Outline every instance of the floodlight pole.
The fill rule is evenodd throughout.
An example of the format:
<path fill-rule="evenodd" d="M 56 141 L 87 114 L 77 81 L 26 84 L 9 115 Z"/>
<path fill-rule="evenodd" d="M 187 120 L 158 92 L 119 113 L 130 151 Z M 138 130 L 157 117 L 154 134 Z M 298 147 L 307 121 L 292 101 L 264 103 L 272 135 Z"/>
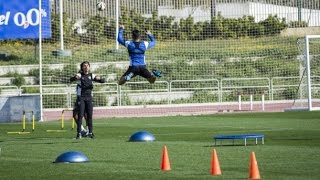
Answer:
<path fill-rule="evenodd" d="M 41 13 L 42 5 L 41 1 L 43 0 L 39 0 L 39 31 L 39 78 L 40 94 L 40 121 L 43 121 L 43 97 L 42 82 L 43 84 L 42 79 L 42 48 L 42 15 Z"/>
<path fill-rule="evenodd" d="M 116 0 L 116 15 L 115 13 L 116 17 L 116 34 L 115 38 L 116 36 L 115 42 L 116 50 L 120 49 L 119 48 L 119 44 L 117 40 L 119 31 L 119 0 Z"/>
<path fill-rule="evenodd" d="M 61 50 L 64 50 L 64 44 L 63 29 L 63 4 L 62 0 L 59 0 L 59 9 L 60 25 L 60 40 Z"/>

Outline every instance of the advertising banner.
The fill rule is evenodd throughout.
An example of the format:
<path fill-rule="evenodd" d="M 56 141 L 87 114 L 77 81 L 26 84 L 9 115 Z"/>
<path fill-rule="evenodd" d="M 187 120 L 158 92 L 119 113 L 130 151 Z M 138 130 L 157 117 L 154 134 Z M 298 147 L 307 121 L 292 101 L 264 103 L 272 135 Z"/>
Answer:
<path fill-rule="evenodd" d="M 39 39 L 39 32 L 40 16 L 41 18 L 42 38 L 51 38 L 51 27 L 50 4 L 50 0 L 41 0 L 41 10 L 39 10 L 39 0 L 0 0 L 0 40 L 9 39 Z"/>

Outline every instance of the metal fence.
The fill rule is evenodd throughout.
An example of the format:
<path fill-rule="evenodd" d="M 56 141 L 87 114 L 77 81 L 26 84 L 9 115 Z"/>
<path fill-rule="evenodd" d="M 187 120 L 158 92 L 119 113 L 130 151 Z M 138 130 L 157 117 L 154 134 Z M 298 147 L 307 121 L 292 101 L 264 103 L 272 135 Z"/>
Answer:
<path fill-rule="evenodd" d="M 242 97 L 242 101 L 249 101 L 250 96 L 256 96 L 256 100 L 261 100 L 261 95 L 266 96 L 266 102 L 281 101 L 295 101 L 294 97 L 290 96 L 288 97 L 282 96 L 284 91 L 291 88 L 298 91 L 298 86 L 296 82 L 287 80 L 292 79 L 300 80 L 300 77 L 277 77 L 273 78 L 227 78 L 219 80 L 218 79 L 186 80 L 161 81 L 157 81 L 154 85 L 150 86 L 147 82 L 128 82 L 126 86 L 120 86 L 115 83 L 108 83 L 95 85 L 93 95 L 96 99 L 96 107 L 124 106 L 135 105 L 157 104 L 161 105 L 180 104 L 174 100 L 190 99 L 196 92 L 201 91 L 207 93 L 201 97 L 208 98 L 208 95 L 214 95 L 216 98 L 210 101 L 200 100 L 202 101 L 192 100 L 182 102 L 191 104 L 212 103 L 220 103 L 237 102 L 240 94 Z M 72 107 L 76 97 L 75 91 L 76 85 L 43 85 L 43 97 L 49 99 L 44 101 L 51 104 L 44 104 L 44 108 L 50 109 L 59 108 L 70 108 Z M 0 96 L 11 96 L 32 95 L 39 94 L 40 85 L 25 85 L 20 87 L 12 86 L 0 86 Z M 320 98 L 320 76 L 311 76 L 312 82 L 313 99 L 317 102 Z M 295 97 L 300 99 L 306 96 L 301 94 L 302 97 Z M 306 86 L 306 84 L 301 84 L 300 86 Z"/>

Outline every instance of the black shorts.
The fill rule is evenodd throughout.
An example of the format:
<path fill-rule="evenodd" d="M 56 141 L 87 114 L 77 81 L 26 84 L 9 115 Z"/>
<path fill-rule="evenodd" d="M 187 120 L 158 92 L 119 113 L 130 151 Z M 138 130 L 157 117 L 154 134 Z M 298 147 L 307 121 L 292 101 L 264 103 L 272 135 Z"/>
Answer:
<path fill-rule="evenodd" d="M 129 66 L 129 67 L 125 73 L 122 75 L 125 76 L 131 73 L 135 74 L 133 76 L 133 77 L 137 75 L 141 76 L 145 78 L 151 78 L 152 76 L 152 75 L 146 67 L 145 65 L 141 66 Z"/>

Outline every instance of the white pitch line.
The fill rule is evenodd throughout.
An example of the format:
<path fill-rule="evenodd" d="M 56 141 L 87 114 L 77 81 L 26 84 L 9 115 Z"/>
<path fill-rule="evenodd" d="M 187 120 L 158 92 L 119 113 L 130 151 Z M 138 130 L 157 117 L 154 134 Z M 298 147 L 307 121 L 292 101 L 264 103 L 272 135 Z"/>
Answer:
<path fill-rule="evenodd" d="M 151 127 L 195 127 L 193 126 L 198 124 L 185 125 L 181 124 L 172 125 L 156 124 L 144 124 L 144 126 Z M 96 125 L 116 125 L 114 126 L 124 125 L 128 127 L 135 127 L 136 125 L 121 124 L 115 123 L 93 123 Z M 219 128 L 234 128 L 234 126 L 219 126 Z M 214 124 L 210 124 L 206 125 L 203 125 L 199 126 L 199 128 L 203 127 L 214 126 L 212 125 Z M 244 127 L 236 127 L 239 128 L 246 128 Z M 215 126 L 217 126 L 217 125 L 213 125 Z"/>
<path fill-rule="evenodd" d="M 153 134 L 156 135 L 178 135 L 182 134 L 186 135 L 191 134 L 207 134 L 211 133 L 210 134 L 214 132 L 195 132 L 193 133 L 174 133 L 158 134 Z M 278 129 L 274 130 L 276 129 L 262 130 L 254 130 L 257 131 L 277 131 L 290 130 L 294 128 L 281 128 L 283 129 Z M 230 133 L 239 132 L 248 132 L 248 130 L 241 130 L 237 131 L 223 131 L 226 132 L 232 132 Z"/>
<path fill-rule="evenodd" d="M 162 134 L 164 133 L 156 134 L 153 135 L 162 135 L 166 136 L 171 135 L 184 135 L 199 134 L 213 134 L 213 132 L 196 132 L 192 133 L 168 133 Z M 282 128 L 280 129 L 271 129 L 259 130 L 254 130 L 256 131 L 263 132 L 272 131 L 270 132 L 275 131 L 291 130 L 294 128 Z M 248 130 L 236 130 L 234 131 L 224 131 L 224 134 L 227 133 L 244 132 L 248 132 Z M 118 136 L 122 138 L 123 137 L 131 137 L 129 136 Z"/>

